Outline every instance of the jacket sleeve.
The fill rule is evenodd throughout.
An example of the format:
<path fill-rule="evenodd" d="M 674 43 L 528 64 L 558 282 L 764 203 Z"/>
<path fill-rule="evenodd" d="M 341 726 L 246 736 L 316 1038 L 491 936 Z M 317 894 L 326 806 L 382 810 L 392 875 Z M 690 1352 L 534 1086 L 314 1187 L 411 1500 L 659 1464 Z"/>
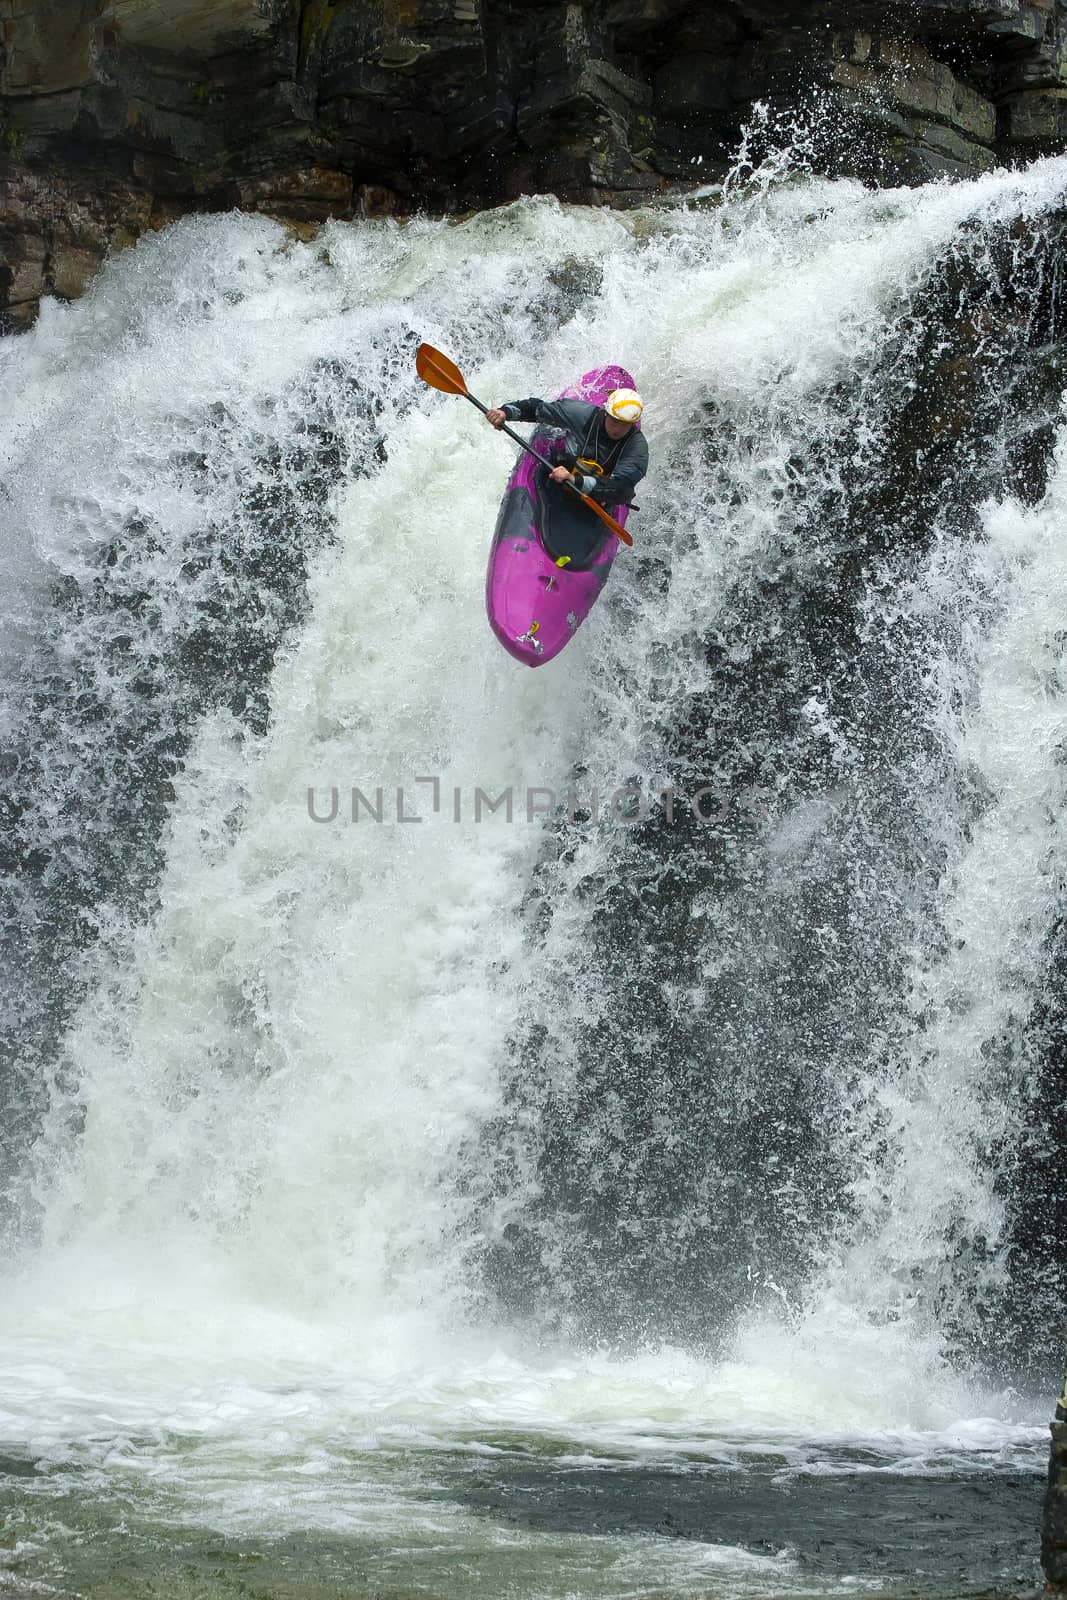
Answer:
<path fill-rule="evenodd" d="M 564 409 L 563 403 L 544 399 L 540 397 L 531 398 L 504 403 L 501 407 L 509 421 L 532 422 L 541 423 L 569 430 L 573 427 L 573 420 Z"/>
<path fill-rule="evenodd" d="M 647 442 L 640 431 L 631 434 L 626 447 L 610 476 L 592 480 L 592 487 L 587 490 L 590 497 L 606 507 L 615 504 L 628 505 L 632 502 L 638 484 L 647 472 L 649 455 Z"/>

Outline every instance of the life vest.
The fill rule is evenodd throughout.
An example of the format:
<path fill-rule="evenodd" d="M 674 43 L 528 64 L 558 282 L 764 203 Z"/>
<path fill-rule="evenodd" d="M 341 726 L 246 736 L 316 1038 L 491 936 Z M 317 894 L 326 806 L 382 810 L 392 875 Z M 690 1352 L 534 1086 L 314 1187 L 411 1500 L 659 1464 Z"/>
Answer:
<path fill-rule="evenodd" d="M 603 462 L 598 458 L 601 447 L 602 414 L 598 412 L 590 421 L 575 464 L 584 472 L 599 477 L 610 476 L 630 435 L 626 434 L 621 438 L 612 442 Z"/>

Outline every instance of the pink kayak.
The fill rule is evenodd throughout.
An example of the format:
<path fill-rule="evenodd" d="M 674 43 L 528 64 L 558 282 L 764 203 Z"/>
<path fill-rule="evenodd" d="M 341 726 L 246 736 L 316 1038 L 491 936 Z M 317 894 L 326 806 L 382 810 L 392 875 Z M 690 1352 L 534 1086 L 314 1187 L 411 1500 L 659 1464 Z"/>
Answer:
<path fill-rule="evenodd" d="M 489 559 L 486 587 L 487 616 L 494 632 L 508 653 L 533 668 L 543 664 L 559 654 L 591 611 L 609 575 L 620 541 L 570 490 L 547 483 L 547 469 L 523 451 L 508 482 L 499 513 Z M 628 371 L 615 365 L 593 369 L 558 397 L 602 405 L 614 389 L 636 387 Z M 529 442 L 544 455 L 557 458 L 568 446 L 565 436 L 554 429 L 538 429 Z M 624 526 L 629 506 L 606 508 Z"/>

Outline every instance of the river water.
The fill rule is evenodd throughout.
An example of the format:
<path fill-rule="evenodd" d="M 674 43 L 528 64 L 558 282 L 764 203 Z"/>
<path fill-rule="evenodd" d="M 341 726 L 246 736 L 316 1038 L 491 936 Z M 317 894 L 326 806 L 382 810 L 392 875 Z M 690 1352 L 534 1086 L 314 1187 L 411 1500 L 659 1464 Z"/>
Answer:
<path fill-rule="evenodd" d="M 1057 224 L 1067 160 L 963 184 L 893 192 L 782 174 L 625 216 L 534 199 L 458 222 L 331 224 L 308 243 L 257 217 L 191 218 L 116 258 L 77 305 L 46 304 L 32 333 L 1 341 L 5 834 L 4 1263 L 0 1285 L 0 1586 L 17 1595 L 138 1596 L 966 1596 L 1032 1587 L 1054 1375 L 1058 1244 L 1040 1221 L 1042 1038 L 1063 880 L 1067 454 L 1059 436 Z M 605 597 L 562 658 L 531 674 L 499 650 L 481 611 L 486 545 L 512 451 L 469 406 L 418 384 L 413 349 L 422 338 L 448 352 L 486 403 L 557 389 L 602 360 L 633 370 L 645 397 L 653 467 Z"/>

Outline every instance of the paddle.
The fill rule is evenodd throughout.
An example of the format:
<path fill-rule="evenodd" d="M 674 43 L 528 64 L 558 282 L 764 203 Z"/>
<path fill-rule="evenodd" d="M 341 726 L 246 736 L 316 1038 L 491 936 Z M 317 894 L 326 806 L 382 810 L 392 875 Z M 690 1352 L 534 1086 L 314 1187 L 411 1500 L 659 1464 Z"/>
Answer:
<path fill-rule="evenodd" d="M 483 414 L 487 414 L 488 408 L 468 391 L 462 373 L 447 357 L 426 343 L 421 343 L 416 354 L 416 366 L 419 377 L 429 385 L 443 392 L 461 395 L 478 408 Z M 624 544 L 632 547 L 633 539 L 625 528 L 595 501 L 571 483 L 566 483 L 568 488 L 605 523 Z M 505 433 L 525 451 L 550 470 L 554 464 L 504 424 L 499 431 Z"/>

